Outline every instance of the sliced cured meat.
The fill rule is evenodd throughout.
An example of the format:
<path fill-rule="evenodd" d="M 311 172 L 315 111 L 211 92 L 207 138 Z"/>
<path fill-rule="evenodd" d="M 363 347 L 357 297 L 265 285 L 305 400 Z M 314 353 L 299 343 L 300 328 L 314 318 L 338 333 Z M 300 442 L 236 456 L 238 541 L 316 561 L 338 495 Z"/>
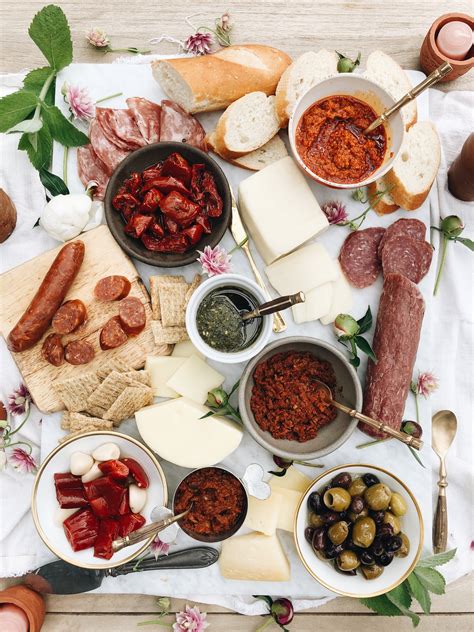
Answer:
<path fill-rule="evenodd" d="M 397 273 L 402 274 L 415 283 L 419 283 L 429 270 L 433 251 L 432 247 L 426 242 L 420 242 L 406 236 L 391 237 L 386 243 L 382 252 L 382 266 L 384 275 L 392 273 Z"/>
<path fill-rule="evenodd" d="M 118 275 L 110 275 L 99 280 L 95 287 L 94 292 L 97 299 L 103 301 L 114 301 L 123 299 L 128 295 L 131 289 L 131 283 L 126 277 Z"/>
<path fill-rule="evenodd" d="M 122 327 L 121 322 L 118 316 L 112 318 L 105 324 L 100 333 L 100 346 L 102 350 L 107 350 L 119 347 L 127 342 L 128 337 Z"/>
<path fill-rule="evenodd" d="M 96 118 L 108 140 L 118 147 L 125 150 L 134 150 L 145 145 L 146 141 L 141 134 L 131 110 L 126 109 L 96 108 Z"/>
<path fill-rule="evenodd" d="M 344 274 L 352 286 L 359 288 L 365 288 L 375 282 L 381 270 L 381 265 L 377 253 L 379 244 L 385 233 L 385 229 L 376 227 L 352 232 L 346 239 L 341 249 L 339 256 L 339 260 Z"/>
<path fill-rule="evenodd" d="M 62 344 L 61 337 L 57 334 L 54 333 L 47 336 L 44 341 L 42 347 L 42 355 L 45 360 L 51 364 L 55 366 L 60 366 L 64 361 L 64 348 Z"/>
<path fill-rule="evenodd" d="M 54 316 L 52 322 L 52 327 L 55 333 L 62 335 L 66 335 L 71 333 L 77 329 L 87 318 L 87 309 L 83 302 L 77 299 L 73 299 L 65 302 L 58 310 Z"/>
<path fill-rule="evenodd" d="M 369 359 L 367 369 L 364 394 L 363 413 L 369 416 L 380 420 L 396 429 L 400 428 L 414 367 L 419 341 L 425 306 L 422 295 L 417 286 L 404 276 L 399 274 L 388 274 L 385 278 L 377 318 L 373 342 L 372 346 L 377 359 L 376 363 Z M 359 428 L 370 435 L 379 438 L 384 438 L 384 434 L 362 423 Z"/>
<path fill-rule="evenodd" d="M 425 241 L 420 247 L 421 259 L 421 269 L 422 279 L 428 273 L 430 268 L 434 250 L 430 243 Z"/>
<path fill-rule="evenodd" d="M 383 237 L 378 246 L 378 255 L 381 260 L 382 258 L 382 252 L 387 241 L 393 237 L 406 236 L 418 241 L 424 241 L 425 239 L 426 227 L 424 223 L 417 219 L 408 219 L 402 218 L 393 223 L 387 228 Z"/>
<path fill-rule="evenodd" d="M 146 315 L 144 307 L 140 300 L 135 297 L 128 297 L 120 302 L 119 307 L 119 317 L 123 330 L 129 335 L 137 335 L 144 329 L 146 322 Z"/>
<path fill-rule="evenodd" d="M 89 342 L 82 340 L 76 340 L 68 343 L 65 348 L 65 358 L 67 362 L 73 365 L 77 365 L 86 364 L 92 361 L 95 355 L 94 347 Z"/>
<path fill-rule="evenodd" d="M 96 118 L 91 121 L 89 134 L 92 147 L 95 153 L 105 166 L 108 174 L 110 176 L 116 168 L 129 153 L 130 152 L 119 148 L 106 137 Z"/>
<path fill-rule="evenodd" d="M 166 141 L 185 142 L 207 152 L 207 146 L 205 140 L 205 131 L 199 121 L 190 114 L 186 112 L 178 105 L 172 101 L 164 99 L 161 103 L 160 136 L 160 141 Z"/>
<path fill-rule="evenodd" d="M 103 199 L 109 178 L 108 169 L 95 153 L 91 144 L 77 148 L 77 155 L 78 173 L 81 181 L 86 188 L 88 183 L 92 181 L 97 182 L 97 186 L 94 190 L 94 198 Z"/>
<path fill-rule="evenodd" d="M 159 142 L 160 140 L 160 129 L 161 109 L 160 105 L 141 97 L 133 97 L 126 100 L 128 106 L 134 118 L 140 132 L 145 141 L 149 144 Z"/>

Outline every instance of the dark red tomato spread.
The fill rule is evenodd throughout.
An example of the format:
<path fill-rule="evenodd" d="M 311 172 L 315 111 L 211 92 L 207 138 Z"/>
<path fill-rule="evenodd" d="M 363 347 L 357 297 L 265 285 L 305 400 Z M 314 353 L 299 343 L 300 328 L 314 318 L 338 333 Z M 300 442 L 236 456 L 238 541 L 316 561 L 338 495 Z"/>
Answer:
<path fill-rule="evenodd" d="M 218 536 L 230 531 L 237 523 L 246 507 L 246 495 L 242 484 L 232 473 L 219 468 L 210 467 L 197 470 L 186 477 L 180 484 L 177 489 L 174 502 L 174 514 L 185 512 L 192 503 L 192 509 L 179 523 L 182 528 L 191 535 L 210 536 Z"/>
<path fill-rule="evenodd" d="M 254 383 L 250 403 L 255 420 L 262 430 L 269 432 L 273 438 L 304 442 L 314 439 L 317 435 L 319 429 L 334 420 L 337 412 L 321 390 L 315 387 L 314 379 L 322 381 L 334 392 L 336 381 L 334 370 L 329 362 L 317 358 L 308 352 L 288 352 L 278 353 L 257 365 L 253 375 Z"/>
<path fill-rule="evenodd" d="M 204 234 L 211 233 L 214 220 L 222 215 L 223 201 L 218 192 L 213 174 L 202 164 L 190 164 L 181 154 L 174 152 L 163 161 L 140 172 L 132 172 L 119 189 L 112 201 L 113 208 L 121 214 L 125 223 L 124 230 L 127 235 L 142 242 L 147 250 L 168 253 L 183 253 L 191 249 L 200 241 Z"/>
<path fill-rule="evenodd" d="M 346 184 L 362 182 L 383 164 L 387 143 L 385 127 L 381 125 L 367 135 L 362 133 L 378 116 L 371 106 L 355 97 L 344 95 L 335 95 L 319 100 L 308 108 L 301 117 L 296 130 L 296 147 L 299 155 L 306 166 L 316 175 L 330 182 Z"/>

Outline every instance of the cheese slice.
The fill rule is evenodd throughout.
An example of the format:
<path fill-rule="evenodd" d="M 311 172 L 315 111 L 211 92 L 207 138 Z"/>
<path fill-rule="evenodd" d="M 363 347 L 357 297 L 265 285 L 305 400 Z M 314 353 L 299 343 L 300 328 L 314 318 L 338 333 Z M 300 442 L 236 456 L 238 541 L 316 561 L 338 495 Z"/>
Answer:
<path fill-rule="evenodd" d="M 267 265 L 291 251 L 328 228 L 329 224 L 305 178 L 292 158 L 288 156 L 277 161 L 242 181 L 239 186 L 239 206 L 243 220 L 260 254 Z"/>
<path fill-rule="evenodd" d="M 271 284 L 282 295 L 292 294 L 300 291 L 307 292 L 321 285 L 335 280 L 339 275 L 339 270 L 323 245 L 319 243 L 313 243 L 303 247 L 271 264 L 265 270 Z"/>
<path fill-rule="evenodd" d="M 231 537 L 223 542 L 219 559 L 220 570 L 223 577 L 227 579 L 258 581 L 288 581 L 290 577 L 290 564 L 276 534 L 269 536 L 257 533 L 251 533 L 246 535 Z"/>
<path fill-rule="evenodd" d="M 244 525 L 253 530 L 269 535 L 273 535 L 276 529 L 283 497 L 275 490 L 266 500 L 261 500 L 249 495 L 248 511 Z"/>
<path fill-rule="evenodd" d="M 170 356 L 175 357 L 186 358 L 195 355 L 205 360 L 205 357 L 193 344 L 190 340 L 186 340 L 176 343 Z"/>
<path fill-rule="evenodd" d="M 353 305 L 352 291 L 351 287 L 341 269 L 338 260 L 335 264 L 338 266 L 340 273 L 339 277 L 333 282 L 333 290 L 331 304 L 326 314 L 320 318 L 320 322 L 324 325 L 332 323 L 340 313 L 349 313 Z"/>
<path fill-rule="evenodd" d="M 190 399 L 200 404 L 204 404 L 207 400 L 209 391 L 220 386 L 224 381 L 225 377 L 211 367 L 203 360 L 195 355 L 188 357 L 167 382 L 166 385 L 181 395 Z"/>
<path fill-rule="evenodd" d="M 287 470 L 285 476 L 282 477 L 272 476 L 269 482 L 271 489 L 277 491 L 282 488 L 285 489 L 289 489 L 303 493 L 307 490 L 311 482 L 310 478 L 302 473 L 293 466 L 290 466 Z"/>
<path fill-rule="evenodd" d="M 334 282 L 329 282 L 321 285 L 305 293 L 305 302 L 297 304 L 292 307 L 293 315 L 294 319 L 297 324 L 316 320 L 328 313 L 331 306 Z"/>
<path fill-rule="evenodd" d="M 148 356 L 145 365 L 145 369 L 150 373 L 151 385 L 154 396 L 159 397 L 174 398 L 180 396 L 177 392 L 165 384 L 185 361 L 185 358 L 166 356 Z"/>
<path fill-rule="evenodd" d="M 294 529 L 294 523 L 297 509 L 301 499 L 303 497 L 303 493 L 289 489 L 279 488 L 281 489 L 275 490 L 277 494 L 281 495 L 280 511 L 278 517 L 277 524 L 277 528 L 292 532 Z"/>
<path fill-rule="evenodd" d="M 201 419 L 210 409 L 185 398 L 178 398 L 144 408 L 134 413 L 138 430 L 145 443 L 162 458 L 182 467 L 195 468 L 211 466 L 220 462 L 228 456 L 239 446 L 243 434 L 241 429 L 229 420 L 219 416 L 213 416 L 205 419 Z"/>

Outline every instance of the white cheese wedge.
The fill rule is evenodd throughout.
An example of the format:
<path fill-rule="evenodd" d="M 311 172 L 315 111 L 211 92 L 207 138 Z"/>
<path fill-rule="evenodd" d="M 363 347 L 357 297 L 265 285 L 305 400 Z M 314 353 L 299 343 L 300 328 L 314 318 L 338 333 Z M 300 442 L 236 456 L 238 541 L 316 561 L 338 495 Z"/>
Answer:
<path fill-rule="evenodd" d="M 200 404 L 204 404 L 207 400 L 208 392 L 215 388 L 219 387 L 224 381 L 225 377 L 213 368 L 206 364 L 206 362 L 197 356 L 193 355 L 186 359 L 184 362 L 166 383 L 167 387 L 172 389 L 181 395 L 190 399 Z"/>
<path fill-rule="evenodd" d="M 175 398 L 180 395 L 174 390 L 166 385 L 167 382 L 185 361 L 187 358 L 166 356 L 148 356 L 145 365 L 145 369 L 150 373 L 151 385 L 154 396 L 158 397 Z"/>
<path fill-rule="evenodd" d="M 145 443 L 162 458 L 182 467 L 191 468 L 205 467 L 217 464 L 228 456 L 239 446 L 243 434 L 241 429 L 229 420 L 219 416 L 214 416 L 204 419 L 200 418 L 211 410 L 186 398 L 178 398 L 144 408 L 134 413 L 138 430 Z"/>
<path fill-rule="evenodd" d="M 187 340 L 176 343 L 171 354 L 172 357 L 177 357 L 186 358 L 195 355 L 205 360 L 205 357 L 193 344 L 190 340 Z"/>
<path fill-rule="evenodd" d="M 277 528 L 292 532 L 293 532 L 296 512 L 303 494 L 300 492 L 289 489 L 281 488 L 275 491 L 282 496 L 281 504 L 277 522 Z"/>
<path fill-rule="evenodd" d="M 305 302 L 294 305 L 292 308 L 294 320 L 298 324 L 316 320 L 328 313 L 331 306 L 334 282 L 329 282 L 312 289 L 305 293 Z"/>
<path fill-rule="evenodd" d="M 248 511 L 244 525 L 253 530 L 269 535 L 273 535 L 276 530 L 282 502 L 283 498 L 276 490 L 266 500 L 259 500 L 252 496 L 249 496 Z"/>
<path fill-rule="evenodd" d="M 326 230 L 329 224 L 305 178 L 291 157 L 288 156 L 277 161 L 242 181 L 239 186 L 239 207 L 248 231 L 265 263 L 270 264 L 278 258 L 290 252 L 311 238 Z"/>
<path fill-rule="evenodd" d="M 271 284 L 281 295 L 293 294 L 299 291 L 306 292 L 324 284 L 335 280 L 339 275 L 339 270 L 323 245 L 319 243 L 313 243 L 303 247 L 271 264 L 265 270 Z"/>
<path fill-rule="evenodd" d="M 258 581 L 288 581 L 290 577 L 290 565 L 279 540 L 276 535 L 269 536 L 257 533 L 251 533 L 246 535 L 232 537 L 223 542 L 219 562 L 220 570 L 223 577 L 227 579 Z"/>
<path fill-rule="evenodd" d="M 287 470 L 285 476 L 282 477 L 272 476 L 269 483 L 272 490 L 289 489 L 303 493 L 307 490 L 311 482 L 310 478 L 302 473 L 293 466 L 290 466 Z"/>
<path fill-rule="evenodd" d="M 326 314 L 320 318 L 320 322 L 324 325 L 331 324 L 340 313 L 350 313 L 353 304 L 352 291 L 351 287 L 341 269 L 338 260 L 335 264 L 338 266 L 340 273 L 339 277 L 333 282 L 333 291 L 331 305 Z"/>

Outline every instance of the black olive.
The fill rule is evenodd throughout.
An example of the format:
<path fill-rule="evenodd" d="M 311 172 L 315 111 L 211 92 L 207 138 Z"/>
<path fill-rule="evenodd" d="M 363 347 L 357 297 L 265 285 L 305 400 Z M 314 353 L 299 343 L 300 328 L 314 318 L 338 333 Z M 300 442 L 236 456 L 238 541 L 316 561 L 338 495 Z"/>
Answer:
<path fill-rule="evenodd" d="M 393 533 L 393 529 L 392 525 L 388 523 L 385 523 L 380 525 L 377 531 L 377 534 L 383 537 L 386 536 L 391 536 Z"/>
<path fill-rule="evenodd" d="M 364 500 L 359 496 L 354 496 L 351 502 L 350 509 L 353 513 L 358 514 L 362 512 L 364 508 Z"/>
<path fill-rule="evenodd" d="M 324 550 L 326 546 L 327 540 L 326 533 L 326 529 L 323 527 L 318 527 L 314 531 L 312 542 L 312 546 L 314 550 L 320 551 Z"/>
<path fill-rule="evenodd" d="M 383 523 L 384 516 L 385 512 L 382 510 L 376 511 L 370 510 L 369 513 L 370 517 L 372 517 L 374 521 L 377 525 Z"/>
<path fill-rule="evenodd" d="M 381 555 L 385 552 L 385 548 L 383 544 L 380 540 L 376 541 L 374 539 L 374 542 L 371 547 L 371 551 L 375 557 L 377 557 Z"/>
<path fill-rule="evenodd" d="M 318 492 L 312 492 L 309 496 L 307 501 L 307 505 L 310 511 L 312 511 L 317 514 L 322 513 L 324 507 L 321 496 Z"/>
<path fill-rule="evenodd" d="M 359 557 L 360 561 L 363 565 L 369 566 L 374 564 L 375 562 L 374 556 L 369 552 L 369 551 L 365 550 L 360 553 Z"/>
<path fill-rule="evenodd" d="M 401 538 L 398 536 L 391 536 L 393 537 L 387 538 L 385 546 L 386 546 L 387 551 L 394 552 L 398 551 L 401 548 L 403 543 Z"/>
<path fill-rule="evenodd" d="M 362 475 L 363 480 L 367 487 L 370 487 L 376 484 L 380 483 L 380 481 L 376 475 L 369 473 Z"/>
<path fill-rule="evenodd" d="M 304 532 L 304 536 L 306 540 L 310 543 L 312 543 L 313 536 L 315 529 L 310 527 L 306 527 Z"/>
<path fill-rule="evenodd" d="M 342 544 L 337 546 L 332 543 L 333 542 L 328 541 L 325 550 L 326 557 L 329 559 L 333 559 L 335 558 L 344 550 L 344 546 Z"/>
<path fill-rule="evenodd" d="M 378 563 L 383 566 L 388 566 L 392 561 L 394 557 L 394 553 L 390 551 L 387 551 L 378 557 Z"/>
<path fill-rule="evenodd" d="M 322 517 L 326 525 L 330 525 L 340 520 L 340 514 L 334 511 L 328 511 L 322 515 Z"/>
<path fill-rule="evenodd" d="M 341 487 L 345 489 L 349 488 L 352 482 L 352 476 L 347 472 L 342 472 L 331 480 L 331 487 Z"/>

